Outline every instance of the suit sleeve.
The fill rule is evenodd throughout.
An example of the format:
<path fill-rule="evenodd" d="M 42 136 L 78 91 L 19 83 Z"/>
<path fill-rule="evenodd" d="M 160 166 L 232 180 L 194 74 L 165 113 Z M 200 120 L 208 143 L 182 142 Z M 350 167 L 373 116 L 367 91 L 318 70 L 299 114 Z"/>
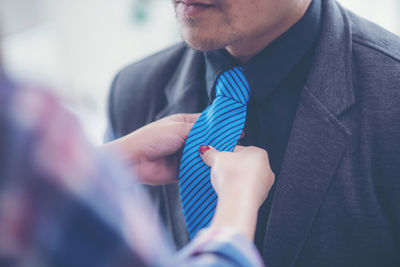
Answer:
<path fill-rule="evenodd" d="M 120 73 L 118 73 L 114 78 L 112 82 L 107 102 L 107 109 L 106 113 L 107 119 L 107 124 L 105 134 L 103 139 L 104 143 L 110 142 L 111 141 L 117 138 L 116 135 L 115 130 L 115 126 L 114 109 L 113 111 L 114 103 L 114 92 L 115 92 L 119 77 Z"/>

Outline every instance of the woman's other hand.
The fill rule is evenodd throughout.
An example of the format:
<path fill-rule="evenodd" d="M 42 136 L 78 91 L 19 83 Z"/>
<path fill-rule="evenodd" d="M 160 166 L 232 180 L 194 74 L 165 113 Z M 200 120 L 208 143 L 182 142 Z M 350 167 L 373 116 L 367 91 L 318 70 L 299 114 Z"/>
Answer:
<path fill-rule="evenodd" d="M 232 227 L 251 239 L 253 239 L 256 225 L 258 209 L 265 200 L 274 182 L 275 177 L 270 167 L 268 155 L 266 151 L 261 148 L 237 146 L 233 152 L 220 152 L 209 146 L 201 146 L 200 151 L 203 161 L 211 167 L 211 182 L 218 196 L 218 202 L 216 212 L 211 227 Z"/>
<path fill-rule="evenodd" d="M 105 148 L 115 150 L 122 155 L 122 159 L 130 165 L 143 183 L 154 185 L 159 185 L 177 182 L 179 158 L 178 153 L 183 146 L 188 135 L 194 123 L 201 114 L 175 114 L 149 124 L 135 131 L 128 135 L 102 146 Z"/>

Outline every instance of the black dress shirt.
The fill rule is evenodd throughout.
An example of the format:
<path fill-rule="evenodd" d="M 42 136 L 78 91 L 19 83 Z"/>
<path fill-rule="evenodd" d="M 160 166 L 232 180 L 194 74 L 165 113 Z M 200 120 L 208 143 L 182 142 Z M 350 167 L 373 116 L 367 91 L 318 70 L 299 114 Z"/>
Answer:
<path fill-rule="evenodd" d="M 246 125 L 244 130 L 245 136 L 241 141 L 241 145 L 262 147 L 268 151 L 271 167 L 276 176 L 275 185 L 279 177 L 280 170 L 300 97 L 310 69 L 320 29 L 321 7 L 320 0 L 313 0 L 305 14 L 296 24 L 249 61 L 242 65 L 246 77 L 251 87 L 252 95 L 248 105 Z M 209 104 L 214 97 L 214 86 L 218 77 L 222 72 L 242 64 L 233 59 L 225 49 L 205 53 L 206 65 L 206 81 L 207 95 L 203 97 L 204 104 Z M 275 190 L 274 186 L 267 199 L 260 209 L 255 240 L 256 245 L 261 252 L 264 246 L 264 236 Z"/>

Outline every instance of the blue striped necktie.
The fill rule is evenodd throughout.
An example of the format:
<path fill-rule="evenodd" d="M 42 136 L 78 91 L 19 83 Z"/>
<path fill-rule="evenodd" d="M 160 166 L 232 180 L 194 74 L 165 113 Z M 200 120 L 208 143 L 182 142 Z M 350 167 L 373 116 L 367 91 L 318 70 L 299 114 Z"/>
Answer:
<path fill-rule="evenodd" d="M 247 105 L 250 95 L 250 87 L 242 72 L 242 67 L 236 67 L 221 74 L 217 80 L 215 88 L 216 96 L 213 102 L 202 113 L 192 128 L 187 138 L 180 163 L 179 176 L 179 182 L 181 199 L 188 233 L 191 239 L 201 229 L 208 226 L 214 214 L 217 200 L 217 196 L 211 185 L 210 176 L 210 169 L 202 160 L 199 153 L 199 145 L 209 145 L 220 151 L 232 151 L 237 144 L 244 127 L 246 116 Z"/>

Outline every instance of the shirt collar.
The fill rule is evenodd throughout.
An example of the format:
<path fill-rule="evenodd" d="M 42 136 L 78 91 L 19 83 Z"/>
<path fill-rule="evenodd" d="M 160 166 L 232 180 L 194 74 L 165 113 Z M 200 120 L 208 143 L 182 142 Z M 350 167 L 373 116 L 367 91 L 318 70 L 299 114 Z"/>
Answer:
<path fill-rule="evenodd" d="M 258 102 L 261 101 L 271 93 L 277 86 L 290 72 L 310 49 L 314 47 L 319 34 L 321 14 L 321 0 L 313 0 L 302 18 L 293 26 L 249 61 L 242 65 L 246 77 L 250 85 L 254 99 Z M 219 75 L 223 72 L 236 66 L 241 65 L 224 49 L 208 52 L 204 52 L 206 64 L 206 80 L 207 94 L 211 99 L 213 96 L 215 83 Z"/>

